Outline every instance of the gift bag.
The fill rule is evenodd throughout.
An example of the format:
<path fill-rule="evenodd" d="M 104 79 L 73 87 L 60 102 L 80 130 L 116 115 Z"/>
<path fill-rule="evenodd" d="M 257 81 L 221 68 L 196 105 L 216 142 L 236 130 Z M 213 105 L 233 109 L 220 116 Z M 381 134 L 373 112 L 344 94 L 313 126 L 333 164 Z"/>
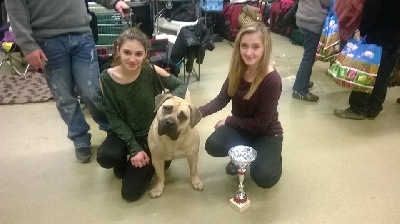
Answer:
<path fill-rule="evenodd" d="M 349 88 L 355 91 L 360 91 L 368 93 L 372 92 L 375 82 L 382 54 L 382 47 L 372 44 L 366 44 L 364 39 L 358 41 L 354 39 L 350 39 L 337 58 L 334 64 L 329 68 L 328 73 L 334 77 L 336 83 Z"/>
<path fill-rule="evenodd" d="M 339 42 L 340 38 L 339 34 L 338 19 L 336 14 L 334 11 L 335 0 L 333 0 L 326 18 L 324 23 L 322 32 L 318 46 L 316 56 L 316 60 L 324 61 L 326 62 L 330 61 L 334 61 L 338 55 L 337 51 Z"/>

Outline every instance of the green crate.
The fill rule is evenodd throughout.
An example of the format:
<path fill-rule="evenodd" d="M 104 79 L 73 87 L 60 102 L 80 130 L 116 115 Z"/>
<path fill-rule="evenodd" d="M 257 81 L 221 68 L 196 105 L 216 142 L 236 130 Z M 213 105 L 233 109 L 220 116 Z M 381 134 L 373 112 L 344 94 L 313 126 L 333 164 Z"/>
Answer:
<path fill-rule="evenodd" d="M 98 20 L 97 23 L 99 25 L 121 25 L 122 23 L 122 21 L 120 20 L 109 19 L 105 20 Z"/>
<path fill-rule="evenodd" d="M 114 26 L 106 25 L 100 24 L 102 25 L 98 25 L 98 33 L 101 34 L 121 34 L 123 31 L 123 27 L 122 25 Z"/>
<path fill-rule="evenodd" d="M 96 14 L 96 17 L 98 21 L 103 20 L 120 20 L 121 16 L 117 13 L 100 13 Z"/>
<path fill-rule="evenodd" d="M 119 34 L 99 34 L 97 43 L 95 44 L 98 45 L 113 45 L 115 40 L 119 37 Z"/>

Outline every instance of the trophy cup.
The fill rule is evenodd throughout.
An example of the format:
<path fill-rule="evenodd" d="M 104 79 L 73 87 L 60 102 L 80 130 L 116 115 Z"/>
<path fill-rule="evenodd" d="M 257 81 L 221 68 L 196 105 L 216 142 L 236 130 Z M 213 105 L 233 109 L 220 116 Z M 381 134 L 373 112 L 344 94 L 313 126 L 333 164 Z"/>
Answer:
<path fill-rule="evenodd" d="M 250 201 L 247 197 L 243 189 L 244 187 L 243 183 L 246 170 L 247 166 L 253 161 L 254 161 L 258 153 L 251 147 L 240 145 L 231 148 L 228 153 L 231 159 L 231 162 L 237 166 L 238 168 L 239 184 L 239 188 L 236 193 L 234 197 L 230 199 L 230 205 L 235 209 L 240 212 L 244 211 L 246 209 L 250 206 Z"/>

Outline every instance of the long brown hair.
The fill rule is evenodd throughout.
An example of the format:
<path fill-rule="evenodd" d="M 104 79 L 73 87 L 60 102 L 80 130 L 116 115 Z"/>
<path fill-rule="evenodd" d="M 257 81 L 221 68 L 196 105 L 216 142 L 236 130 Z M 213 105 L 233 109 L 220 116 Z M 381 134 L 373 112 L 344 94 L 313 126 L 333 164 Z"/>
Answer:
<path fill-rule="evenodd" d="M 256 74 L 254 81 L 253 81 L 249 90 L 244 97 L 245 101 L 246 100 L 250 99 L 260 84 L 267 73 L 270 61 L 270 56 L 272 49 L 272 43 L 269 29 L 261 22 L 252 22 L 254 23 L 247 24 L 242 27 L 238 33 L 235 41 L 231 59 L 229 72 L 228 75 L 229 79 L 228 94 L 233 97 L 241 81 L 242 77 L 246 70 L 247 66 L 242 58 L 240 54 L 240 44 L 242 37 L 246 34 L 259 33 L 263 44 L 263 55 L 260 61 Z"/>
<path fill-rule="evenodd" d="M 123 44 L 128 40 L 136 40 L 140 43 L 141 43 L 145 50 L 146 53 L 149 48 L 150 48 L 150 41 L 149 43 L 147 36 L 138 28 L 140 27 L 132 27 L 123 32 L 114 43 L 114 51 L 113 60 L 111 64 L 111 68 L 117 66 L 121 64 L 121 59 L 118 53 L 117 53 Z"/>

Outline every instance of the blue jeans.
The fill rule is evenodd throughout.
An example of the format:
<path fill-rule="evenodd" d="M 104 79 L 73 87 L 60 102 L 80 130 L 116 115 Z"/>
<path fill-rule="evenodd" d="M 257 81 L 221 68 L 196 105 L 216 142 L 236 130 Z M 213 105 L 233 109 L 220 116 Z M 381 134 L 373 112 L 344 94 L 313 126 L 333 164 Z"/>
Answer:
<path fill-rule="evenodd" d="M 305 95 L 309 92 L 308 89 L 310 79 L 312 71 L 313 66 L 315 61 L 315 57 L 317 50 L 321 34 L 314 33 L 306 29 L 302 29 L 304 35 L 304 39 L 303 46 L 304 50 L 303 57 L 298 70 L 296 77 L 295 82 L 292 89 L 297 92 L 301 95 Z"/>
<path fill-rule="evenodd" d="M 99 69 L 97 55 L 93 38 L 91 33 L 78 34 L 77 33 L 58 36 L 50 38 L 38 38 L 36 41 L 44 52 L 48 59 L 47 63 L 43 71 L 55 101 L 61 117 L 68 126 L 68 138 L 72 140 L 76 148 L 85 147 L 89 147 L 91 136 L 89 132 L 90 127 L 86 121 L 84 115 L 77 97 L 78 94 L 86 105 L 96 123 L 98 123 L 101 130 L 109 130 L 109 124 L 102 103 L 102 98 L 99 83 Z"/>

